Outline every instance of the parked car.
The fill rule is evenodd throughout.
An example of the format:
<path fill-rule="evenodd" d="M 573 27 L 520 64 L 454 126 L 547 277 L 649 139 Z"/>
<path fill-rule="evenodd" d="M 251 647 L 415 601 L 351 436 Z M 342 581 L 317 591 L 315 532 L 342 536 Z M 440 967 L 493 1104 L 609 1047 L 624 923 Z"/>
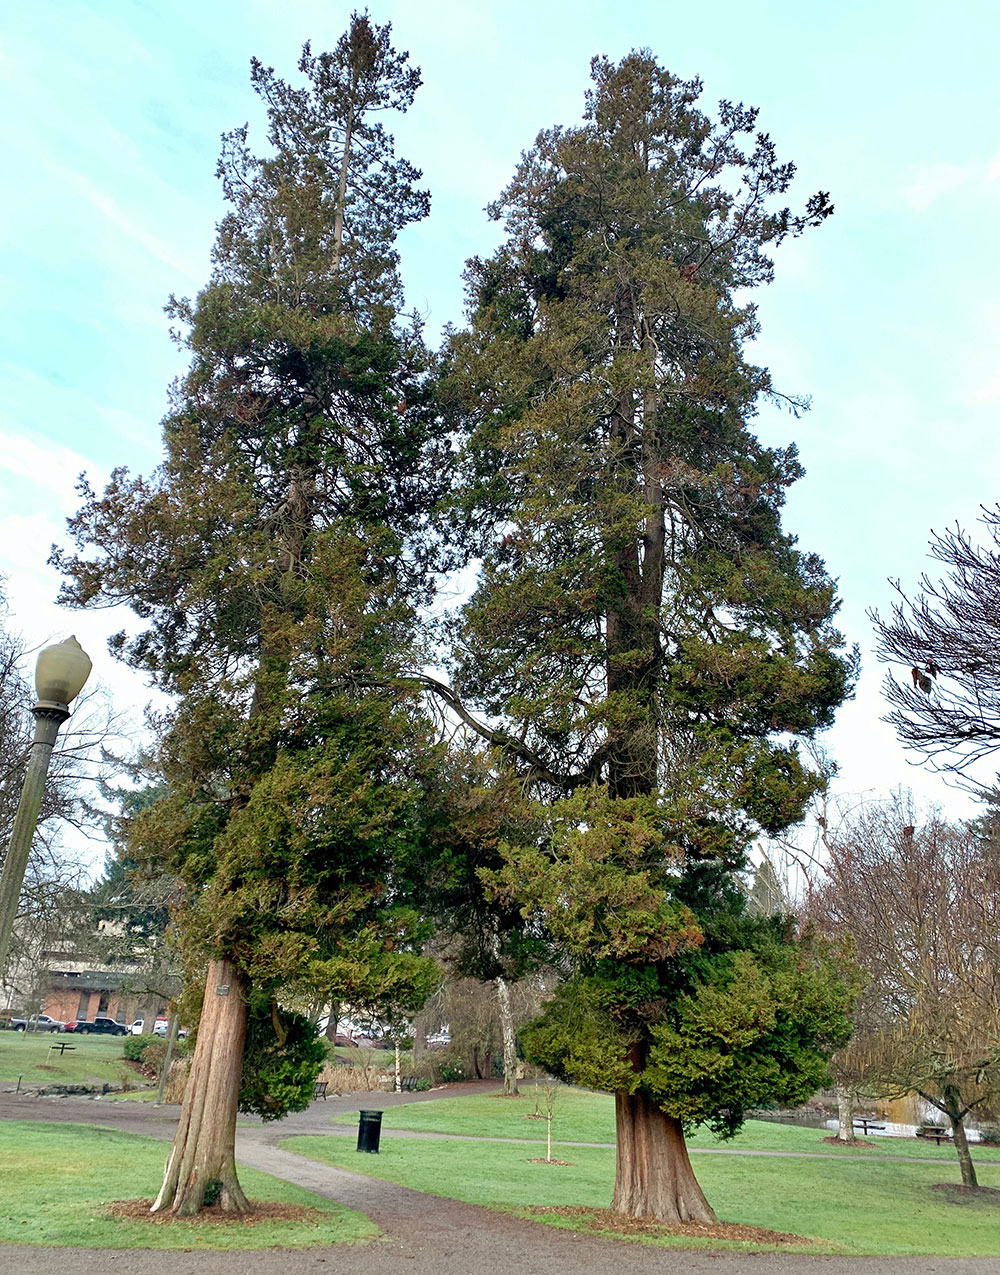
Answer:
<path fill-rule="evenodd" d="M 22 1018 L 12 1018 L 9 1025 L 13 1030 L 55 1033 L 65 1031 L 65 1025 L 62 1021 L 56 1020 L 45 1014 L 39 1014 L 26 1019 Z"/>
<path fill-rule="evenodd" d="M 124 1036 L 129 1032 L 126 1025 L 106 1016 L 99 1015 L 93 1020 L 75 1020 L 65 1024 L 65 1030 L 81 1035 L 94 1034 L 103 1034 L 115 1036 Z"/>

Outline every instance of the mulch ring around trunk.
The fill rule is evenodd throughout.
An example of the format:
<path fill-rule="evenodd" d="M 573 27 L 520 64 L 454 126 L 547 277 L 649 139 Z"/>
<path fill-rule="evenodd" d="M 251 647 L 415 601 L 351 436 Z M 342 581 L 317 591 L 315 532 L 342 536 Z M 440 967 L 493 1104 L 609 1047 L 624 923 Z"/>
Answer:
<path fill-rule="evenodd" d="M 266 1222 L 291 1222 L 316 1225 L 321 1225 L 329 1221 L 329 1214 L 322 1209 L 272 1201 L 252 1201 L 252 1211 L 248 1213 L 221 1209 L 217 1204 L 204 1206 L 196 1215 L 176 1215 L 167 1210 L 151 1213 L 152 1198 L 112 1202 L 107 1209 L 109 1215 L 134 1221 L 143 1221 L 155 1224 L 238 1225 L 242 1227 L 251 1226 Z"/>
<path fill-rule="evenodd" d="M 541 1157 L 533 1157 L 528 1159 L 528 1163 L 537 1163 L 568 1167 L 573 1167 L 572 1162 L 568 1162 L 560 1159 Z"/>
<path fill-rule="evenodd" d="M 719 1222 L 709 1224 L 695 1222 L 674 1224 L 659 1221 L 653 1218 L 630 1218 L 612 1211 L 573 1206 L 550 1207 L 536 1206 L 524 1211 L 529 1215 L 550 1215 L 582 1219 L 588 1231 L 617 1233 L 627 1237 L 668 1235 L 697 1239 L 716 1239 L 773 1246 L 782 1245 L 808 1246 L 820 1242 L 810 1238 L 748 1225 Z"/>
<path fill-rule="evenodd" d="M 942 1193 L 950 1203 L 964 1205 L 976 1205 L 994 1207 L 1000 1207 L 1000 1189 L 981 1186 L 974 1187 L 956 1183 L 940 1183 L 931 1185 L 931 1190 Z"/>

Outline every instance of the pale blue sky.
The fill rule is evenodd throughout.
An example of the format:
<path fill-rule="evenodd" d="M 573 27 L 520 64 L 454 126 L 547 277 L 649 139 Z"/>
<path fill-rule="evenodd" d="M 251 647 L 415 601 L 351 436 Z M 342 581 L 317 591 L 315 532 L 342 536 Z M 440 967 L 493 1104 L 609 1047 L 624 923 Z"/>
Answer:
<path fill-rule="evenodd" d="M 790 499 L 789 523 L 842 581 L 845 631 L 862 649 L 866 669 L 860 692 L 829 738 L 846 793 L 907 783 L 928 796 L 945 793 L 938 782 L 909 766 L 885 725 L 866 607 L 888 605 L 887 576 L 917 580 L 930 527 L 975 520 L 978 504 L 1000 500 L 996 424 L 1000 407 L 1000 271 L 994 243 L 1000 204 L 1000 113 L 995 74 L 1000 10 L 994 3 L 717 3 L 489 2 L 470 3 L 373 3 L 372 18 L 393 21 L 395 41 L 423 68 L 425 86 L 396 131 L 400 150 L 422 167 L 434 201 L 430 220 L 406 232 L 402 244 L 409 302 L 427 313 L 431 330 L 461 318 L 461 266 L 467 255 L 490 251 L 498 234 L 482 213 L 540 127 L 579 118 L 591 54 L 645 45 L 682 76 L 703 75 L 708 103 L 724 96 L 761 106 L 761 123 L 799 167 L 798 197 L 828 188 L 838 209 L 831 222 L 780 252 L 777 284 L 758 297 L 764 329 L 757 351 L 785 391 L 813 395 L 814 409 L 800 422 L 769 410 L 759 424 L 767 441 L 798 440 L 808 474 Z M 99 480 L 116 463 L 147 471 L 156 461 L 166 384 L 180 366 L 161 310 L 168 292 L 192 293 L 205 278 L 220 198 L 213 174 L 220 132 L 246 120 L 261 122 L 246 74 L 252 53 L 291 76 L 302 40 L 329 48 L 348 21 L 351 5 L 307 0 L 181 3 L 158 0 L 36 0 L 6 7 L 0 19 L 0 101 L 6 126 L 0 145 L 6 187 L 0 231 L 0 514 L 6 526 L 0 556 L 19 627 L 32 642 L 76 630 L 122 701 L 144 702 L 144 689 L 109 663 L 103 637 L 116 623 L 106 616 L 66 616 L 51 607 L 57 582 L 44 560 L 74 504 L 73 477 L 84 467 Z"/>

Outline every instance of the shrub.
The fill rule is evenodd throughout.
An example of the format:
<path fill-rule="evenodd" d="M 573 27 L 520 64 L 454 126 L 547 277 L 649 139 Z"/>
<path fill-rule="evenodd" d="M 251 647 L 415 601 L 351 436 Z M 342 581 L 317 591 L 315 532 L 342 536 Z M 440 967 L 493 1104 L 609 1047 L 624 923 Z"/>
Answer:
<path fill-rule="evenodd" d="M 116 1069 L 119 1080 L 121 1093 L 126 1093 L 136 1088 L 136 1073 L 124 1061 Z"/>
<path fill-rule="evenodd" d="M 141 1062 L 144 1071 L 149 1075 L 155 1078 L 159 1076 L 166 1056 L 167 1044 L 163 1039 L 154 1038 L 147 1046 L 143 1052 Z"/>
<path fill-rule="evenodd" d="M 123 1050 L 122 1055 L 125 1060 L 135 1062 L 145 1062 L 145 1052 L 152 1045 L 159 1043 L 158 1037 L 151 1033 L 142 1033 L 144 1034 L 126 1036 L 123 1042 Z"/>
<path fill-rule="evenodd" d="M 250 1007 L 239 1097 L 239 1111 L 257 1114 L 265 1121 L 279 1119 L 290 1112 L 307 1109 L 312 1099 L 314 1083 L 326 1059 L 325 1041 L 320 1037 L 316 1025 L 303 1016 L 280 1008 L 276 1010 L 284 1038 L 278 1038 L 269 1004 Z"/>

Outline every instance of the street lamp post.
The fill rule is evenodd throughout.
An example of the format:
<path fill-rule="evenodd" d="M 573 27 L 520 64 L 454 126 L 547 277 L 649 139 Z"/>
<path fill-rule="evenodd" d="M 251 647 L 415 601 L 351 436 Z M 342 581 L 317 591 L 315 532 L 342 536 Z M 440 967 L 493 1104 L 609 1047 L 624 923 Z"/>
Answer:
<path fill-rule="evenodd" d="M 65 641 L 47 648 L 39 654 L 36 666 L 36 690 L 38 699 L 32 710 L 36 720 L 36 728 L 23 783 L 22 791 L 0 879 L 0 972 L 4 969 L 33 836 L 41 804 L 51 756 L 60 726 L 71 715 L 69 705 L 80 693 L 92 668 L 91 661 L 73 636 Z"/>

